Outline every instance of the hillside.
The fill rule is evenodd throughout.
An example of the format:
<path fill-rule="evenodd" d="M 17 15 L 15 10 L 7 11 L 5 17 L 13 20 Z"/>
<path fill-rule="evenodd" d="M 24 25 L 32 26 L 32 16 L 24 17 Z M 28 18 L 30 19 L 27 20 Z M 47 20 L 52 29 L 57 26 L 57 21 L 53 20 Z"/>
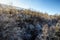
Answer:
<path fill-rule="evenodd" d="M 51 40 L 51 39 L 54 40 L 55 39 L 55 35 L 57 37 L 57 35 L 58 35 L 58 37 L 60 37 L 59 35 L 60 35 L 60 34 L 56 34 L 57 32 L 60 32 L 59 29 L 60 26 L 57 26 L 60 25 L 60 16 L 57 16 L 57 15 L 48 15 L 47 13 L 37 12 L 38 11 L 30 10 L 30 9 L 23 9 L 23 8 L 18 8 L 18 7 L 10 6 L 10 5 L 3 5 L 3 4 L 0 4 L 0 40 L 49 40 L 50 39 Z M 57 38 L 56 39 L 57 39 Z"/>

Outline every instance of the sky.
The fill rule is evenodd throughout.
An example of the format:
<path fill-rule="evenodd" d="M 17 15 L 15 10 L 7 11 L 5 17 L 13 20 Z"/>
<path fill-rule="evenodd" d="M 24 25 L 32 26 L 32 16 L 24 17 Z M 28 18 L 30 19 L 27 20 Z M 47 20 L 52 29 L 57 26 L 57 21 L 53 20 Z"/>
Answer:
<path fill-rule="evenodd" d="M 49 14 L 49 15 L 60 14 L 60 0 L 0 0 L 0 3 L 9 5 L 13 5 L 19 7 L 27 9 L 31 9 L 41 12 L 45 13 L 45 12 Z"/>

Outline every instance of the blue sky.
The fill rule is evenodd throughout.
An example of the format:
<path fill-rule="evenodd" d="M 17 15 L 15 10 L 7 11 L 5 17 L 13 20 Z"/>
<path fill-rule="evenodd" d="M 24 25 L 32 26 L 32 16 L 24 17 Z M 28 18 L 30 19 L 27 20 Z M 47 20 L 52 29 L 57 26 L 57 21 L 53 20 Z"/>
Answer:
<path fill-rule="evenodd" d="M 24 8 L 29 9 L 30 9 L 30 8 L 38 11 L 46 13 L 44 12 L 46 12 L 51 15 L 56 14 L 60 14 L 60 0 L 0 0 L 0 3 L 12 5 Z"/>

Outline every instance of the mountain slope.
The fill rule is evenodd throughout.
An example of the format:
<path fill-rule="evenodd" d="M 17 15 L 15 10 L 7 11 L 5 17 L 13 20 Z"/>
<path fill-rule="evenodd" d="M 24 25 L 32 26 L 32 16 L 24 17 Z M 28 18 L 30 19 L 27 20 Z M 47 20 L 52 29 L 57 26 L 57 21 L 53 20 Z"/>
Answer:
<path fill-rule="evenodd" d="M 44 40 L 46 39 L 46 40 L 49 40 L 47 39 L 47 36 L 49 39 L 50 37 L 55 37 L 53 35 L 50 35 L 56 32 L 55 31 L 56 31 L 56 24 L 58 28 L 58 25 L 57 24 L 60 22 L 60 17 L 59 16 L 56 16 L 54 15 L 52 16 L 52 15 L 44 14 L 40 12 L 37 12 L 32 10 L 29 10 L 29 9 L 18 9 L 16 7 L 13 6 L 4 5 L 0 4 L 0 40 L 43 40 L 44 39 Z M 59 28 L 57 29 L 58 30 L 57 32 L 59 31 Z M 42 38 L 43 36 L 44 38 Z M 52 33 L 50 34 L 50 33 Z M 54 31 L 53 30 L 54 30 Z"/>

